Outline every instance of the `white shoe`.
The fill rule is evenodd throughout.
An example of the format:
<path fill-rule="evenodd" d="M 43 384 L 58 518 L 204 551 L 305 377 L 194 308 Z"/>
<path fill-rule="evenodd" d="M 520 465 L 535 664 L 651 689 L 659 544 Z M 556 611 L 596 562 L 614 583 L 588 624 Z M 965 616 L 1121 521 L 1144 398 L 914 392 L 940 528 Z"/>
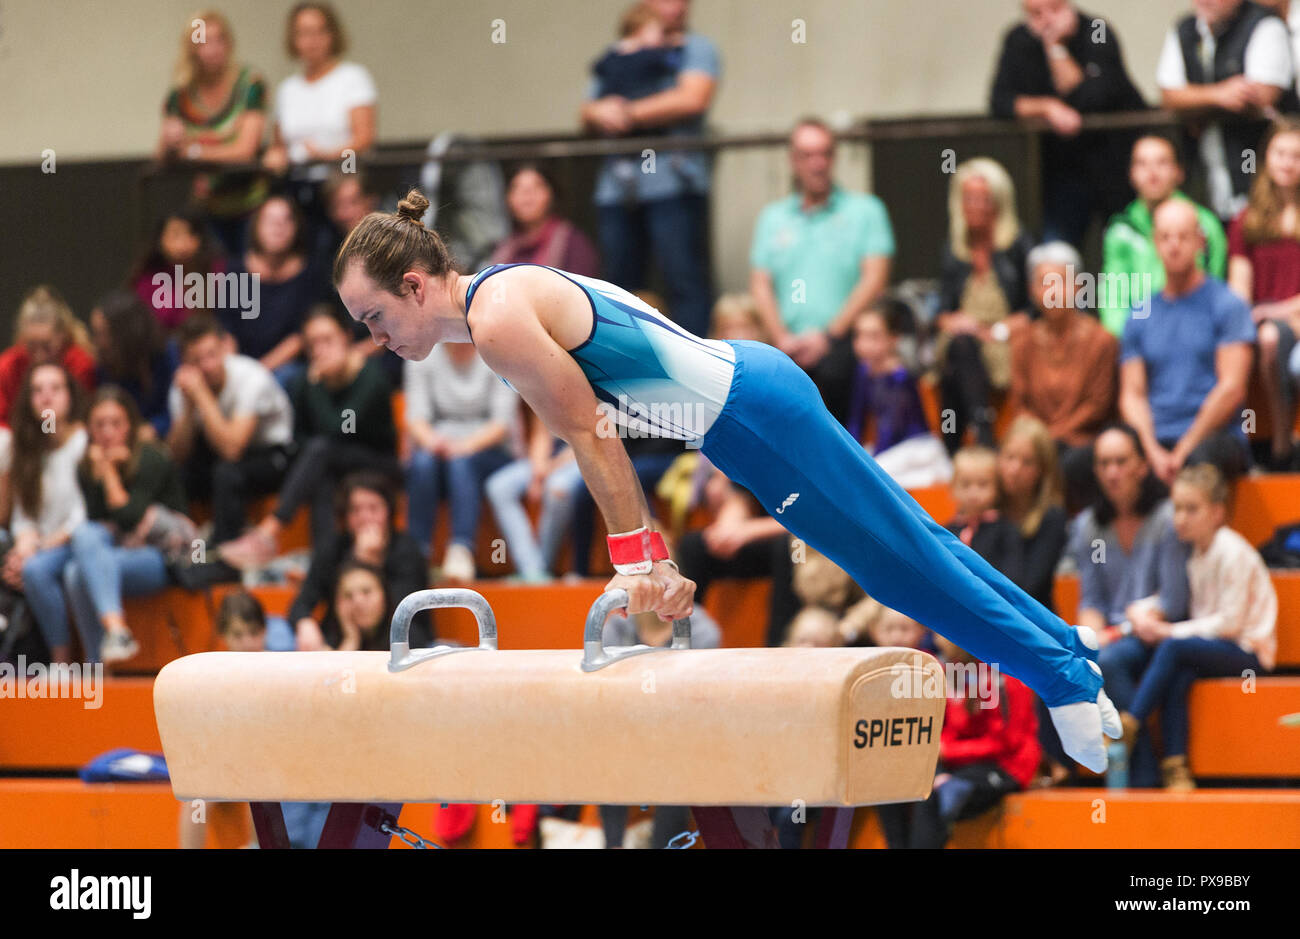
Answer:
<path fill-rule="evenodd" d="M 128 660 L 137 655 L 139 651 L 139 645 L 130 633 L 108 631 L 101 641 L 100 656 L 101 661 L 106 664 Z"/>
<path fill-rule="evenodd" d="M 443 561 L 441 572 L 443 579 L 447 580 L 467 583 L 475 580 L 476 573 L 473 555 L 466 547 L 458 543 L 453 543 L 448 548 Z"/>

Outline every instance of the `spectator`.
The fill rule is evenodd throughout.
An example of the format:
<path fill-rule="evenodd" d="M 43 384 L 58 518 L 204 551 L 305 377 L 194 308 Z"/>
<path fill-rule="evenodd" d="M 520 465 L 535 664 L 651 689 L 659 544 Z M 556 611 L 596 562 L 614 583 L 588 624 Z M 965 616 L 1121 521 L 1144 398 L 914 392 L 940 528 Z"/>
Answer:
<path fill-rule="evenodd" d="M 664 82 L 673 78 L 681 67 L 683 51 L 680 45 L 668 43 L 664 25 L 651 5 L 639 1 L 626 10 L 620 23 L 620 38 L 591 68 L 597 83 L 592 98 L 601 99 L 611 96 L 634 100 L 660 91 Z"/>
<path fill-rule="evenodd" d="M 1222 281 L 1205 274 L 1196 263 L 1206 243 L 1191 203 L 1171 199 L 1157 209 L 1153 220 L 1156 246 L 1166 274 L 1165 288 L 1151 297 L 1148 317 L 1128 319 L 1121 346 L 1120 414 L 1137 431 L 1154 474 L 1167 485 L 1183 466 L 1212 461 L 1230 479 L 1246 470 L 1250 456 L 1237 415 L 1245 394 L 1255 332 L 1247 306 Z"/>
<path fill-rule="evenodd" d="M 1298 82 L 1295 90 L 1300 94 L 1300 4 L 1292 3 L 1292 0 L 1254 0 L 1258 5 L 1273 11 L 1286 23 L 1291 42 L 1291 57 L 1293 65 L 1296 69 Z"/>
<path fill-rule="evenodd" d="M 267 617 L 258 599 L 246 591 L 238 590 L 223 597 L 217 616 L 217 629 L 230 651 L 247 652 L 274 651 L 292 651 L 292 638 L 281 631 L 286 625 L 277 617 Z M 289 847 L 297 849 L 313 848 L 317 845 L 331 806 L 329 802 L 281 802 Z M 211 803 L 207 804 L 208 818 L 203 822 L 194 822 L 191 805 L 181 803 L 181 847 L 202 848 L 206 834 L 206 824 L 215 812 L 239 809 L 246 817 L 245 825 L 251 827 L 252 821 L 242 803 Z M 251 847 L 257 847 L 255 835 Z"/>
<path fill-rule="evenodd" d="M 135 267 L 128 280 L 135 292 L 151 309 L 162 327 L 169 335 L 197 309 L 186 301 L 185 279 L 188 275 L 197 274 L 206 279 L 208 274 L 224 274 L 229 268 L 219 249 L 211 243 L 205 221 L 196 210 L 184 209 L 166 214 L 157 222 L 145 256 Z"/>
<path fill-rule="evenodd" d="M 957 513 L 945 527 L 998 570 L 1014 581 L 1020 576 L 1022 540 L 1015 523 L 1002 517 L 997 508 L 1001 499 L 1001 484 L 999 474 L 999 457 L 996 451 L 979 446 L 967 446 L 953 456 L 954 471 L 950 486 Z"/>
<path fill-rule="evenodd" d="M 139 429 L 145 439 L 164 440 L 171 426 L 167 398 L 173 375 L 179 364 L 179 351 L 175 342 L 165 342 L 156 318 L 136 295 L 126 290 L 114 290 L 101 299 L 90 315 L 90 330 L 98 361 L 95 377 L 96 384 L 114 384 L 130 395 L 144 420 Z"/>
<path fill-rule="evenodd" d="M 1098 662 L 1105 678 L 1105 690 L 1118 709 L 1129 709 L 1136 692 L 1137 682 L 1150 661 L 1152 647 L 1133 633 L 1133 623 L 1147 612 L 1132 605 L 1145 598 L 1170 621 L 1185 619 L 1187 608 L 1186 551 L 1173 530 L 1173 509 L 1144 459 L 1139 435 L 1128 425 L 1116 424 L 1101 432 L 1095 443 L 1095 471 L 1100 489 L 1095 502 L 1075 519 L 1069 551 L 1079 573 L 1080 595 L 1077 623 L 1095 631 L 1102 646 Z M 1148 734 L 1141 732 L 1129 760 L 1129 785 L 1143 787 L 1157 785 L 1157 764 Z"/>
<path fill-rule="evenodd" d="M 552 434 L 535 414 L 528 408 L 529 421 L 528 454 L 492 473 L 486 480 L 485 490 L 502 533 L 517 576 L 521 581 L 529 583 L 549 582 L 555 569 L 564 533 L 569 530 L 573 505 L 572 492 L 581 481 L 581 475 L 571 448 Z M 525 503 L 540 503 L 540 517 L 535 535 L 525 509 Z"/>
<path fill-rule="evenodd" d="M 879 302 L 856 315 L 853 331 L 853 348 L 857 362 L 847 429 L 854 439 L 862 441 L 882 469 L 904 488 L 922 488 L 948 482 L 952 474 L 951 462 L 942 442 L 931 432 L 924 412 L 916 379 L 903 363 L 897 348 L 900 331 L 900 309 L 892 304 Z"/>
<path fill-rule="evenodd" d="M 258 360 L 286 390 L 305 372 L 307 367 L 302 358 L 304 317 L 311 306 L 326 296 L 327 285 L 323 270 L 313 265 L 304 247 L 304 231 L 301 213 L 287 197 L 275 195 L 262 204 L 252 216 L 249 234 L 249 247 L 235 272 L 242 277 L 257 277 L 257 316 L 248 316 L 245 310 L 232 306 L 218 312 L 225 328 L 236 341 L 239 353 Z"/>
<path fill-rule="evenodd" d="M 1176 145 L 1167 137 L 1152 134 L 1141 137 L 1134 144 L 1129 176 L 1138 198 L 1111 219 L 1103 238 L 1103 288 L 1097 297 L 1100 322 L 1118 338 L 1133 306 L 1145 305 L 1147 297 L 1164 286 L 1164 271 L 1155 247 L 1152 230 L 1152 215 L 1156 207 L 1168 198 L 1187 199 L 1180 189 L 1185 176 Z M 1202 269 L 1216 277 L 1223 278 L 1227 271 L 1227 243 L 1222 224 L 1212 210 L 1194 203 L 1207 249 L 1198 260 Z"/>
<path fill-rule="evenodd" d="M 140 649 L 125 620 L 122 597 L 157 593 L 169 584 L 168 563 L 190 556 L 197 530 L 186 515 L 187 503 L 177 467 L 158 445 L 142 437 L 143 422 L 133 399 L 124 390 L 108 384 L 97 391 L 87 415 L 88 445 L 76 473 L 85 503 L 87 519 L 71 531 L 71 556 L 63 573 L 74 620 L 87 654 L 109 663 L 133 658 Z"/>
<path fill-rule="evenodd" d="M 583 276 L 594 277 L 599 276 L 599 261 L 594 247 L 586 235 L 556 212 L 556 188 L 551 178 L 536 164 L 524 164 L 514 169 L 508 180 L 506 199 L 513 226 L 513 233 L 497 246 L 490 259 L 491 264 L 531 263 L 545 265 Z"/>
<path fill-rule="evenodd" d="M 89 392 L 95 387 L 95 365 L 86 328 L 77 319 L 60 294 L 52 287 L 41 285 L 28 291 L 19 306 L 14 332 L 14 344 L 0 354 L 0 422 L 7 428 L 24 377 L 32 367 L 43 364 L 59 364 L 77 381 L 80 391 Z"/>
<path fill-rule="evenodd" d="M 1186 565 L 1190 589 L 1190 619 L 1171 623 L 1155 614 L 1134 624 L 1134 631 L 1145 641 L 1157 643 L 1150 666 L 1143 675 L 1130 712 L 1120 712 L 1128 743 L 1156 710 L 1160 711 L 1164 758 L 1160 764 L 1166 788 L 1181 792 L 1195 788 L 1186 759 L 1188 727 L 1187 697 L 1196 678 L 1237 676 L 1274 669 L 1276 653 L 1277 596 L 1266 566 L 1249 543 L 1226 525 L 1228 486 L 1214 467 L 1202 464 L 1181 470 L 1172 489 L 1175 530 L 1193 551 Z"/>
<path fill-rule="evenodd" d="M 283 80 L 277 88 L 274 110 L 272 143 L 263 156 L 263 165 L 277 174 L 288 170 L 294 200 L 307 214 L 308 250 L 314 257 L 326 250 L 332 237 L 320 189 L 329 172 L 322 164 L 366 154 L 375 145 L 377 92 L 370 72 L 360 64 L 341 60 L 348 46 L 342 25 L 331 3 L 299 2 L 289 11 L 284 44 L 289 57 L 300 64 L 300 72 Z"/>
<path fill-rule="evenodd" d="M 884 806 L 877 808 L 889 848 L 942 848 L 949 842 L 956 821 L 974 818 L 999 804 L 1006 795 L 1029 787 L 1041 759 L 1034 694 L 1014 677 L 997 674 L 996 702 L 981 700 L 949 682 L 940 738 L 939 764 L 931 793 L 923 802 Z M 935 638 L 942 660 L 959 668 L 990 668 L 936 633 Z"/>
<path fill-rule="evenodd" d="M 998 454 L 998 471 L 1000 487 L 999 513 L 1002 517 L 1016 526 L 1020 537 L 1018 569 L 1002 570 L 1019 587 L 1050 610 L 1054 609 L 1053 596 L 1054 573 L 1066 544 L 1067 517 L 1061 504 L 1061 485 L 1056 446 L 1044 424 L 1034 417 L 1023 415 L 1014 421 L 1005 435 Z"/>
<path fill-rule="evenodd" d="M 1026 413 L 1042 421 L 1056 444 L 1070 505 L 1078 507 L 1090 501 L 1094 487 L 1091 445 L 1100 430 L 1115 414 L 1118 385 L 1118 342 L 1095 319 L 1076 308 L 1076 275 L 1084 270 L 1081 256 L 1065 242 L 1052 242 L 1033 249 L 1028 258 L 1028 291 L 1039 316 L 1011 342 L 1011 375 L 1009 405 L 1013 413 Z"/>
<path fill-rule="evenodd" d="M 752 295 L 748 293 L 737 292 L 724 294 L 718 298 L 712 310 L 710 336 L 741 340 L 766 342 L 770 344 L 770 339 L 757 304 Z"/>
<path fill-rule="evenodd" d="M 318 270 L 327 271 L 332 268 L 333 259 L 342 242 L 366 215 L 379 209 L 380 198 L 369 177 L 361 171 L 344 173 L 335 171 L 325 182 L 322 191 L 328 217 L 333 227 L 333 236 L 325 252 L 314 259 Z M 354 321 L 350 327 L 356 350 L 368 357 L 376 357 L 394 387 L 400 386 L 402 379 L 402 359 L 395 352 L 373 342 L 367 328 L 362 324 Z M 326 288 L 326 299 L 340 307 L 340 312 L 345 313 L 333 292 Z"/>
<path fill-rule="evenodd" d="M 1252 318 L 1257 325 L 1260 370 L 1271 414 L 1272 443 L 1269 467 L 1280 471 L 1292 468 L 1295 413 L 1295 384 L 1300 375 L 1300 348 L 1296 344 L 1296 334 L 1300 329 L 1300 121 L 1289 119 L 1276 124 L 1265 146 L 1264 167 L 1252 186 L 1250 204 L 1230 223 L 1229 285 L 1251 308 Z"/>
<path fill-rule="evenodd" d="M 243 652 L 260 651 L 294 651 L 294 637 L 283 617 L 268 617 L 256 596 L 241 588 L 226 594 L 218 607 L 216 621 L 217 631 L 229 651 Z"/>
<path fill-rule="evenodd" d="M 280 534 L 305 503 L 311 506 L 311 534 L 314 549 L 322 549 L 333 534 L 333 491 L 344 475 L 367 468 L 385 473 L 396 483 L 402 475 L 396 457 L 396 436 L 392 408 L 392 390 L 379 364 L 356 353 L 350 342 L 350 331 L 332 306 L 320 303 L 309 312 L 302 331 L 311 364 L 307 375 L 298 377 L 290 390 L 297 453 L 282 485 L 275 509 L 245 535 L 218 548 L 221 558 L 240 570 L 263 567 L 278 555 Z"/>
<path fill-rule="evenodd" d="M 606 157 L 599 169 L 594 196 L 598 214 L 600 247 L 605 266 L 605 278 L 632 292 L 645 288 L 646 255 L 652 255 L 662 273 L 676 321 L 688 331 L 701 336 L 707 328 L 712 293 L 708 268 L 707 212 L 711 170 L 709 155 L 703 150 L 658 152 L 648 167 L 639 153 Z M 681 62 L 676 74 L 663 75 L 654 92 L 632 100 L 618 95 L 599 96 L 599 79 L 593 78 L 580 114 L 584 129 L 606 136 L 626 136 L 644 132 L 687 138 L 700 138 L 721 70 L 717 49 L 711 41 L 687 29 L 690 0 L 644 0 L 663 26 L 665 44 L 681 48 Z"/>
<path fill-rule="evenodd" d="M 249 67 L 239 65 L 234 57 L 235 39 L 228 20 L 219 11 L 208 9 L 190 18 L 181 37 L 181 50 L 175 66 L 175 83 L 165 101 L 157 151 L 158 159 L 223 164 L 251 164 L 256 162 L 265 125 L 266 87 L 262 76 Z M 259 173 L 244 169 L 195 175 L 192 195 L 204 210 L 229 257 L 243 254 L 244 228 L 248 215 L 267 197 L 267 178 Z"/>
<path fill-rule="evenodd" d="M 1155 75 L 1164 109 L 1182 112 L 1214 111 L 1214 118 L 1200 129 L 1198 144 L 1210 205 L 1225 223 L 1245 207 L 1250 180 L 1245 154 L 1253 152 L 1267 128 L 1266 115 L 1272 111 L 1295 112 L 1300 105 L 1295 92 L 1295 77 L 1286 25 L 1273 12 L 1247 0 L 1197 0 L 1195 11 L 1179 20 L 1167 33 Z"/>
<path fill-rule="evenodd" d="M 253 358 L 229 352 L 228 338 L 213 316 L 195 316 L 182 326 L 179 339 L 183 364 L 177 369 L 168 398 L 172 424 L 166 443 L 181 467 L 184 487 L 190 498 L 212 501 L 213 529 L 209 544 L 220 545 L 238 536 L 245 523 L 246 498 L 271 492 L 279 485 L 290 465 L 294 418 L 289 399 L 270 372 Z"/>
<path fill-rule="evenodd" d="M 11 452 L 7 454 L 14 498 L 10 530 L 15 541 L 3 559 L 3 578 L 10 587 L 23 591 L 54 663 L 69 662 L 71 657 L 70 630 L 62 583 L 62 572 L 71 555 L 71 535 L 86 518 L 86 508 L 77 480 L 77 465 L 86 450 L 87 436 L 83 423 L 83 390 L 63 365 L 49 362 L 35 365 L 24 375 L 9 416 L 13 432 Z"/>
<path fill-rule="evenodd" d="M 853 333 L 854 317 L 881 297 L 888 284 L 895 244 L 888 213 L 878 196 L 842 190 L 833 180 L 835 137 L 827 124 L 809 117 L 795 126 L 790 138 L 790 161 L 797 192 L 762 209 L 756 224 L 750 258 L 750 289 L 772 342 L 795 360 L 814 379 L 830 412 L 842 423 L 847 422 L 854 374 Z"/>
<path fill-rule="evenodd" d="M 345 564 L 354 561 L 382 570 L 388 596 L 397 602 L 427 585 L 424 555 L 410 533 L 396 530 L 395 491 L 389 479 L 372 471 L 360 471 L 345 478 L 337 490 L 335 503 L 336 531 L 323 547 L 313 552 L 307 575 L 289 611 L 289 620 L 294 625 L 298 648 L 306 650 L 324 649 L 327 642 L 336 646 L 339 636 L 325 637 L 315 609 L 333 596 L 339 573 Z M 430 639 L 427 613 L 416 615 L 411 627 L 411 646 L 428 646 Z"/>
<path fill-rule="evenodd" d="M 996 416 L 992 397 L 994 389 L 1005 390 L 1010 382 L 1010 355 L 1008 341 L 1025 320 L 1018 312 L 1026 309 L 1025 272 L 1028 252 L 1035 244 L 1017 220 L 1013 182 L 1002 166 L 989 158 L 974 158 L 958 166 L 949 187 L 950 233 L 941 257 L 939 336 L 936 350 L 941 366 L 941 401 L 945 412 L 942 429 L 950 454 L 961 448 L 967 428 L 973 426 L 978 444 L 991 448 L 994 443 L 993 427 Z"/>
<path fill-rule="evenodd" d="M 697 606 L 704 603 L 713 580 L 735 578 L 771 578 L 766 645 L 773 646 L 780 644 L 788 623 L 798 611 L 800 603 L 793 590 L 790 536 L 777 520 L 768 515 L 751 493 L 731 482 L 720 470 L 712 469 L 705 487 L 703 504 L 708 509 L 711 520 L 705 527 L 684 532 L 674 552 L 683 575 L 696 583 L 695 599 Z"/>
<path fill-rule="evenodd" d="M 389 651 L 389 625 L 391 612 L 395 605 L 388 598 L 382 571 L 372 566 L 356 561 L 348 561 L 340 568 L 336 581 L 330 609 L 322 628 L 329 648 L 341 651 Z"/>
<path fill-rule="evenodd" d="M 431 553 L 439 500 L 445 494 L 451 513 L 451 537 L 441 566 L 444 579 L 464 581 L 475 579 L 474 556 L 485 479 L 512 460 L 510 449 L 518 415 L 518 395 L 486 366 L 471 343 L 438 343 L 423 361 L 408 360 L 405 366 L 405 422 L 412 449 L 407 471 L 408 527 L 426 557 Z"/>
<path fill-rule="evenodd" d="M 1023 0 L 1025 20 L 1011 29 L 1004 38 L 991 95 L 991 111 L 997 118 L 1039 118 L 1047 121 L 1051 132 L 1042 136 L 1042 165 L 1044 241 L 1063 240 L 1080 248 L 1092 217 L 1099 214 L 1103 222 L 1131 197 L 1122 169 L 1134 134 L 1122 130 L 1081 132 L 1082 114 L 1143 110 L 1147 106 L 1127 73 L 1114 26 L 1100 17 L 1080 11 L 1070 0 Z"/>

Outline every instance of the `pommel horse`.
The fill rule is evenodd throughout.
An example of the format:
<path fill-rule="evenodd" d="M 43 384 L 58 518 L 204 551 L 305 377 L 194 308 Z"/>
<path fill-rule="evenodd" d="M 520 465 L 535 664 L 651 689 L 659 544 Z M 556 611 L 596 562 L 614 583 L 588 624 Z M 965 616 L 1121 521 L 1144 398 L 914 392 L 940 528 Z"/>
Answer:
<path fill-rule="evenodd" d="M 158 673 L 154 690 L 155 714 L 175 797 L 183 800 L 248 801 L 261 847 L 288 847 L 280 801 L 333 802 L 318 847 L 388 847 L 404 802 L 689 806 L 707 847 L 776 847 L 766 809 L 773 806 L 824 807 L 815 842 L 820 847 L 846 847 L 854 806 L 924 799 L 930 791 L 937 762 L 944 697 L 916 695 L 911 689 L 943 687 L 943 671 L 933 658 L 909 648 L 762 648 L 690 649 L 690 619 L 674 621 L 672 647 L 605 647 L 601 638 L 608 613 L 627 604 L 626 590 L 612 590 L 597 598 L 585 621 L 584 650 L 498 650 L 495 616 L 481 593 L 461 588 L 420 590 L 403 599 L 391 622 L 390 652 L 200 653 L 173 660 Z M 478 647 L 409 648 L 409 623 L 418 610 L 467 607 L 478 621 Z"/>

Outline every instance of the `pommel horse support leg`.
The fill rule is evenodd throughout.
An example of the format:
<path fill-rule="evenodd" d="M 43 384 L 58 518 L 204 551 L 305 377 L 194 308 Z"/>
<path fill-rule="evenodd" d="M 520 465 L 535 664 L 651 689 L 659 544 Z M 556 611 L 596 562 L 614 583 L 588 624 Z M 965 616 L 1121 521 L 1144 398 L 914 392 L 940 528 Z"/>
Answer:
<path fill-rule="evenodd" d="M 390 652 L 200 653 L 167 663 L 156 679 L 153 703 L 176 798 L 251 802 L 261 845 L 287 847 L 280 801 L 333 802 L 319 847 L 387 847 L 404 802 L 537 804 L 690 805 L 707 847 L 775 846 L 768 807 L 824 807 L 818 847 L 845 847 L 854 806 L 920 800 L 930 792 L 937 760 L 944 702 L 942 669 L 932 657 L 911 649 L 748 648 L 691 650 L 689 619 L 675 621 L 672 647 L 604 648 L 601 638 L 607 613 L 626 604 L 626 592 L 614 589 L 597 599 L 587 618 L 583 650 L 497 650 L 495 618 L 484 597 L 469 589 L 439 589 L 410 594 L 393 615 Z M 478 647 L 410 650 L 409 621 L 419 609 L 469 607 L 479 623 Z"/>

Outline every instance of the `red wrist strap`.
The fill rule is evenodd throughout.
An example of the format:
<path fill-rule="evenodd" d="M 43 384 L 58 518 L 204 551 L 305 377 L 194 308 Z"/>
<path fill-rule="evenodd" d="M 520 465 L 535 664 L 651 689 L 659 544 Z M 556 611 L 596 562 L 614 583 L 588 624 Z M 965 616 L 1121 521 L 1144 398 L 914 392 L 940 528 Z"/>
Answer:
<path fill-rule="evenodd" d="M 632 574 L 649 573 L 653 568 L 653 562 L 670 558 L 662 534 L 656 531 L 650 531 L 644 526 L 634 531 L 606 536 L 610 558 L 617 572 L 621 574 Z"/>
<path fill-rule="evenodd" d="M 630 532 L 607 535 L 607 542 L 611 561 L 618 574 L 640 574 L 649 573 L 653 567 L 650 531 L 645 526 Z"/>

